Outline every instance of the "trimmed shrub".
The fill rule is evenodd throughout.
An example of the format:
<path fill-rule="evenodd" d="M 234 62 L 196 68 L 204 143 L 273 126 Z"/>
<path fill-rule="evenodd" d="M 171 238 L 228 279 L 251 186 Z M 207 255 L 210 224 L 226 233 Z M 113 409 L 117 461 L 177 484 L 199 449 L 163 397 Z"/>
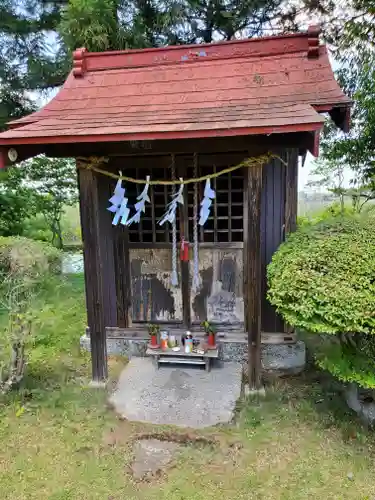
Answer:
<path fill-rule="evenodd" d="M 321 222 L 312 226 L 303 226 L 290 236 L 275 254 L 268 268 L 268 277 L 269 285 L 268 298 L 288 324 L 300 329 L 325 336 L 316 353 L 318 364 L 342 380 L 351 380 L 367 387 L 375 386 L 375 377 L 370 373 L 375 371 L 375 307 L 375 235 L 373 219 L 348 217 Z"/>

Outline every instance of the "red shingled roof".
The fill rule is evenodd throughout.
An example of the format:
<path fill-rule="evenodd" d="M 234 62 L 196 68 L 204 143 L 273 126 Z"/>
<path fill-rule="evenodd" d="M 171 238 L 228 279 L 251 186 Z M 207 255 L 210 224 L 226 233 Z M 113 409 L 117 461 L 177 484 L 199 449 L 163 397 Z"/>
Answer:
<path fill-rule="evenodd" d="M 329 111 L 343 128 L 350 103 L 334 79 L 325 47 L 319 45 L 317 29 L 311 29 L 306 33 L 274 37 L 189 46 L 176 46 L 164 48 L 101 53 L 89 53 L 81 48 L 74 53 L 74 67 L 67 80 L 55 98 L 39 111 L 12 123 L 9 131 L 0 134 L 0 145 L 34 144 L 207 137 L 303 131 L 315 131 L 320 129 L 324 120 L 317 112 Z"/>

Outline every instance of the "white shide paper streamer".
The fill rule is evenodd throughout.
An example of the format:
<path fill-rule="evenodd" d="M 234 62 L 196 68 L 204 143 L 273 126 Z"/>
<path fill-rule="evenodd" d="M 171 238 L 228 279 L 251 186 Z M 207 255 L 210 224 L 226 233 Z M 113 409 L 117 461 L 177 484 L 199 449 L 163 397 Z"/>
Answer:
<path fill-rule="evenodd" d="M 180 178 L 181 183 L 179 189 L 176 194 L 174 185 L 173 188 L 172 201 L 168 204 L 166 213 L 164 215 L 159 221 L 159 225 L 164 225 L 168 220 L 172 225 L 172 271 L 171 282 L 172 286 L 178 286 L 177 259 L 177 247 L 176 216 L 177 204 L 184 205 L 183 194 L 183 190 L 184 186 L 182 182 L 184 179 Z"/>
<path fill-rule="evenodd" d="M 201 226 L 204 226 L 210 214 L 210 208 L 212 204 L 212 200 L 215 199 L 216 193 L 215 195 L 215 191 L 211 188 L 210 181 L 210 179 L 207 179 L 204 191 L 204 197 L 201 203 L 200 216 L 198 224 Z"/>
<path fill-rule="evenodd" d="M 141 214 L 146 212 L 145 211 L 145 206 L 146 202 L 150 204 L 150 199 L 148 194 L 149 186 L 150 176 L 146 176 L 146 184 L 142 192 L 137 197 L 138 202 L 136 203 L 134 209 L 135 207 L 136 212 L 127 222 L 127 226 L 131 225 L 133 223 L 138 223 L 140 222 Z"/>
<path fill-rule="evenodd" d="M 113 205 L 106 209 L 115 214 L 112 221 L 112 225 L 117 225 L 119 221 L 124 225 L 126 225 L 130 211 L 127 206 L 128 200 L 125 196 L 125 188 L 122 187 L 122 181 L 120 178 L 117 182 L 114 192 L 114 195 L 108 201 Z M 122 174 L 120 171 L 120 177 Z"/>

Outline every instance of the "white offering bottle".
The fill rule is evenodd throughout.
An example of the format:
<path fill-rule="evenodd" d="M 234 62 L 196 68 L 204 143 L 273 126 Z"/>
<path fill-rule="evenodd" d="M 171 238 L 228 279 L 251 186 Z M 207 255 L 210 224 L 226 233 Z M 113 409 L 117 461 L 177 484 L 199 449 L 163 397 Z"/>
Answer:
<path fill-rule="evenodd" d="M 192 339 L 191 332 L 189 331 L 186 332 L 185 345 L 185 353 L 189 354 L 190 353 L 192 352 Z"/>

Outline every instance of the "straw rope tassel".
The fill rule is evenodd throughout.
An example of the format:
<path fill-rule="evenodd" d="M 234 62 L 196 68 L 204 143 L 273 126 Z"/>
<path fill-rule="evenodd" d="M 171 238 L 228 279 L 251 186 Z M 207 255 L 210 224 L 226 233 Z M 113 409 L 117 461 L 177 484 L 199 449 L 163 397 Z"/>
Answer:
<path fill-rule="evenodd" d="M 192 288 L 193 292 L 197 292 L 200 286 L 199 265 L 199 259 L 198 236 L 198 183 L 194 183 L 194 192 L 193 215 L 193 271 Z M 194 178 L 198 178 L 198 154 L 194 152 Z"/>
<path fill-rule="evenodd" d="M 175 216 L 172 223 L 172 266 L 171 285 L 177 288 L 178 284 L 177 260 L 177 235 L 176 220 Z M 175 155 L 172 155 L 171 174 L 172 180 L 176 180 L 175 163 Z M 176 194 L 176 184 L 172 184 L 172 192 L 173 198 Z"/>

